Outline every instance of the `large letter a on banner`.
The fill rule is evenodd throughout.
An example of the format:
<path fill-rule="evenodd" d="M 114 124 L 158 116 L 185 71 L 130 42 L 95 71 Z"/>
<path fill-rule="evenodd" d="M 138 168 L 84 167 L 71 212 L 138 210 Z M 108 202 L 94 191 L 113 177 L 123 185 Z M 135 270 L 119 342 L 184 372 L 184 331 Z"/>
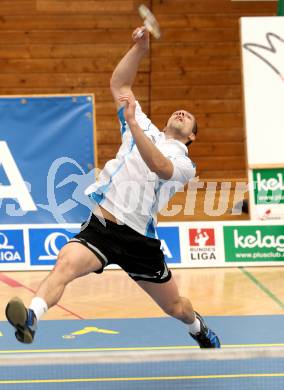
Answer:
<path fill-rule="evenodd" d="M 0 183 L 0 199 L 8 198 L 17 200 L 20 206 L 23 211 L 36 211 L 37 208 L 27 188 L 13 157 L 6 142 L 0 140 L 0 166 L 2 165 L 9 181 L 11 185 L 4 185 Z"/>

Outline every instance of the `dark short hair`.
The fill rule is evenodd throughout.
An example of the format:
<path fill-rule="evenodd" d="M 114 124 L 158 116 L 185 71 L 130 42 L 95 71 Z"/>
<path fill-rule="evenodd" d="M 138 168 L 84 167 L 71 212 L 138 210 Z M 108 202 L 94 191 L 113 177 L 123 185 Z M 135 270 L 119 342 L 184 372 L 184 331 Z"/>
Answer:
<path fill-rule="evenodd" d="M 198 131 L 198 128 L 196 119 L 194 119 L 194 125 L 192 131 L 192 133 L 196 135 Z M 189 146 L 192 142 L 192 140 L 190 140 L 184 144 L 187 146 Z"/>

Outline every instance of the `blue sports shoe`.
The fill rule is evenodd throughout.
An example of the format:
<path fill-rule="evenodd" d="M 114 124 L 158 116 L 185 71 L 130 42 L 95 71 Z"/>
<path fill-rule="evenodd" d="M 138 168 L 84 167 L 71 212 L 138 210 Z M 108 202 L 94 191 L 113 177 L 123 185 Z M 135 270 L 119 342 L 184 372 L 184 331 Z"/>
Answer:
<path fill-rule="evenodd" d="M 196 317 L 200 322 L 201 326 L 201 331 L 196 334 L 189 333 L 194 340 L 196 340 L 200 347 L 201 348 L 221 348 L 221 346 L 220 341 L 218 337 L 212 330 L 207 327 L 202 317 L 196 312 L 195 311 Z"/>
<path fill-rule="evenodd" d="M 15 335 L 18 341 L 29 344 L 33 342 L 34 337 L 37 325 L 37 321 L 36 317 L 34 313 L 31 309 L 27 309 L 24 305 L 21 299 L 17 297 L 10 300 L 6 307 L 5 313 L 6 317 L 9 322 L 16 330 Z"/>

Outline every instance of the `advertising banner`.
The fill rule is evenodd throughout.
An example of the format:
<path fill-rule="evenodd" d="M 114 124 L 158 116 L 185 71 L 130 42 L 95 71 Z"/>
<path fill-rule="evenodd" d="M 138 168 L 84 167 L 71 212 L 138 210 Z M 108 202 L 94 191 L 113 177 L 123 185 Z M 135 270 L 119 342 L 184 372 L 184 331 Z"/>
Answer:
<path fill-rule="evenodd" d="M 254 192 L 254 198 L 255 204 L 265 204 L 269 203 L 274 204 L 284 204 L 284 168 L 280 169 L 263 169 L 253 170 L 253 179 L 256 184 Z"/>
<path fill-rule="evenodd" d="M 266 169 L 253 169 L 249 171 L 250 191 L 250 215 L 252 220 L 284 220 L 284 168 L 270 168 Z"/>
<path fill-rule="evenodd" d="M 60 250 L 80 229 L 82 221 L 87 220 L 94 206 L 83 191 L 94 181 L 95 142 L 94 137 L 94 96 L 77 95 L 75 96 L 57 96 L 0 98 L 1 121 L 0 126 L 0 271 L 33 270 L 50 270 L 54 265 Z M 161 242 L 161 248 L 169 266 L 178 268 L 221 267 L 244 265 L 284 265 L 284 227 L 282 221 L 271 221 L 247 222 L 190 222 L 158 223 L 157 234 Z M 274 207 L 283 207 L 284 168 L 268 168 L 251 171 L 251 181 L 256 183 L 252 198 L 256 207 L 264 208 L 257 212 L 275 217 Z"/>
<path fill-rule="evenodd" d="M 283 146 L 284 137 L 283 133 L 284 123 L 283 111 L 284 91 L 283 85 L 284 77 L 283 69 L 284 55 L 284 17 L 242 17 L 240 20 L 243 75 L 244 99 L 248 168 L 265 167 L 284 167 L 283 158 Z"/>
<path fill-rule="evenodd" d="M 30 249 L 30 264 L 32 267 L 35 266 L 54 265 L 60 250 L 80 229 L 70 229 L 70 226 L 68 226 L 68 230 L 61 228 L 32 228 L 28 229 L 29 242 L 28 245 Z"/>
<path fill-rule="evenodd" d="M 250 216 L 252 220 L 269 220 L 280 219 L 284 220 L 283 174 L 284 170 L 283 148 L 284 140 L 284 119 L 283 112 L 284 90 L 283 86 L 284 78 L 283 66 L 284 60 L 284 17 L 244 17 L 240 18 L 242 56 L 245 117 L 247 156 L 249 183 L 250 207 Z M 283 1 L 279 3 L 279 10 Z"/>
<path fill-rule="evenodd" d="M 181 262 L 180 242 L 179 227 L 178 225 L 174 226 L 157 227 L 157 232 L 158 236 L 161 241 L 161 248 L 164 254 L 167 263 L 172 264 L 180 264 Z"/>
<path fill-rule="evenodd" d="M 6 97 L 0 97 L 0 113 L 1 117 L 0 130 L 0 224 L 69 223 L 80 223 L 89 216 L 88 198 L 83 196 L 85 188 L 94 181 L 94 174 L 93 170 L 95 161 L 94 148 L 94 96 L 75 95 L 70 96 Z"/>
<path fill-rule="evenodd" d="M 20 229 L 10 230 L 1 229 L 0 234 L 0 264 L 25 264 L 25 256 L 24 239 L 23 230 Z"/>
<path fill-rule="evenodd" d="M 0 225 L 0 271 L 35 270 L 50 270 L 55 264 L 59 251 L 80 229 L 81 224 L 71 224 L 61 225 L 57 224 L 51 225 L 36 225 L 31 224 L 27 225 Z"/>
<path fill-rule="evenodd" d="M 157 229 L 158 236 L 161 241 L 161 249 L 170 268 L 202 268 L 248 266 L 275 266 L 284 265 L 284 226 L 281 222 L 264 221 L 259 223 L 247 221 L 220 222 L 193 222 L 159 223 Z M 60 249 L 80 230 L 81 224 L 29 224 L 27 225 L 0 225 L 0 271 L 33 270 L 50 270 L 54 266 Z M 116 266 L 110 265 L 108 269 L 118 268 Z"/>
<path fill-rule="evenodd" d="M 283 226 L 269 226 L 250 225 L 246 226 L 224 226 L 225 262 L 264 262 L 268 264 L 275 261 L 284 262 L 284 231 Z"/>
<path fill-rule="evenodd" d="M 93 206 L 84 193 L 85 188 L 94 181 L 95 153 L 95 128 L 94 95 L 56 95 L 47 96 L 0 97 L 0 113 L 1 117 L 0 128 L 0 270 L 42 269 L 53 265 L 60 249 L 74 233 L 72 223 L 79 230 L 80 224 L 88 218 Z"/>

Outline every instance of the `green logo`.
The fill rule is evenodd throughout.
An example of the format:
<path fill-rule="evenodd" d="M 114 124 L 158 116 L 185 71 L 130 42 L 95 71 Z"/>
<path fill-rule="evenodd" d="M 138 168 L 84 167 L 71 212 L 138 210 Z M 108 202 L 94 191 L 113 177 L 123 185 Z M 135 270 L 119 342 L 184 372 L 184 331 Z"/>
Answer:
<path fill-rule="evenodd" d="M 224 235 L 225 257 L 225 262 L 255 262 L 264 261 L 268 262 L 277 261 L 284 261 L 284 226 L 277 225 L 275 226 L 224 226 Z"/>
<path fill-rule="evenodd" d="M 254 192 L 254 196 L 255 204 L 277 204 L 284 203 L 284 169 L 261 169 L 253 170 Z"/>

